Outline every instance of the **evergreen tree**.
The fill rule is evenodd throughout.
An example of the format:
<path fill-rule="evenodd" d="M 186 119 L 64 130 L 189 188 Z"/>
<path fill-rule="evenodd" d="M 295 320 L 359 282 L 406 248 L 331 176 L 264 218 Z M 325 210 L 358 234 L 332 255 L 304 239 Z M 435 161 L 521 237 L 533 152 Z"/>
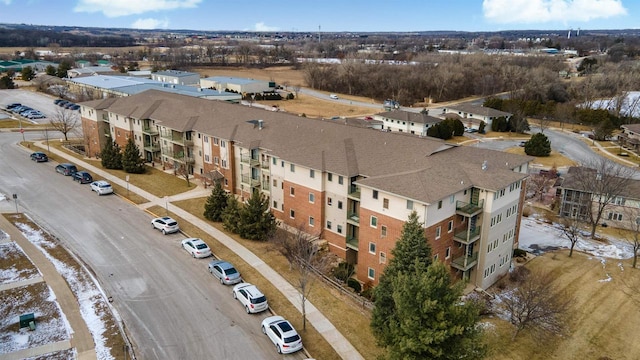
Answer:
<path fill-rule="evenodd" d="M 401 321 L 390 323 L 391 337 L 395 340 L 387 345 L 388 359 L 440 359 L 444 360 L 473 359 L 483 359 L 486 349 L 482 342 L 481 331 L 476 325 L 479 319 L 479 307 L 473 302 L 461 302 L 460 298 L 463 292 L 464 283 L 460 282 L 452 285 L 450 275 L 445 265 L 437 260 L 426 268 L 424 263 L 416 259 L 413 272 L 401 272 L 393 280 L 393 291 L 392 298 L 396 305 L 397 316 Z"/>
<path fill-rule="evenodd" d="M 393 327 L 392 323 L 397 323 L 401 321 L 398 315 L 395 302 L 393 298 L 393 282 L 399 273 L 411 273 L 415 271 L 416 263 L 420 263 L 425 267 L 431 263 L 431 249 L 426 239 L 423 226 L 418 220 L 417 212 L 413 211 L 409 216 L 408 221 L 404 224 L 401 235 L 396 243 L 395 247 L 391 252 L 393 256 L 381 277 L 378 285 L 374 290 L 374 306 L 371 324 L 374 336 L 376 336 L 379 344 L 383 346 L 387 346 L 396 341 L 392 331 Z"/>
<path fill-rule="evenodd" d="M 21 72 L 21 76 L 22 80 L 29 81 L 33 79 L 36 74 L 33 69 L 32 67 L 28 66 L 24 68 L 23 68 Z"/>
<path fill-rule="evenodd" d="M 535 133 L 530 139 L 530 140 L 525 143 L 524 149 L 526 154 L 532 156 L 549 156 L 551 151 L 551 145 L 549 139 L 544 134 L 540 133 Z"/>
<path fill-rule="evenodd" d="M 485 132 L 486 123 L 483 121 L 481 121 L 479 126 L 479 130 L 478 132 L 482 134 L 486 133 Z"/>
<path fill-rule="evenodd" d="M 13 89 L 15 88 L 15 84 L 11 78 L 11 77 L 8 76 L 7 75 L 0 77 L 0 89 Z"/>
<path fill-rule="evenodd" d="M 122 154 L 122 167 L 125 172 L 129 173 L 140 174 L 145 172 L 144 160 L 140 157 L 140 153 L 139 149 L 131 137 L 130 136 Z"/>
<path fill-rule="evenodd" d="M 213 189 L 204 206 L 204 217 L 212 221 L 218 222 L 222 221 L 222 215 L 227 206 L 229 196 L 224 190 L 222 186 L 221 181 L 216 181 Z"/>
<path fill-rule="evenodd" d="M 56 76 L 57 72 L 56 68 L 52 65 L 47 65 L 46 70 L 45 70 L 47 75 Z"/>
<path fill-rule="evenodd" d="M 240 227 L 239 235 L 243 238 L 253 240 L 265 241 L 273 235 L 277 227 L 277 222 L 274 215 L 269 210 L 269 200 L 260 191 L 255 191 L 246 204 L 240 211 Z"/>
<path fill-rule="evenodd" d="M 114 141 L 108 141 L 105 145 L 101 152 L 101 162 L 103 167 L 107 169 L 122 169 L 122 156 L 120 148 L 118 144 Z"/>
<path fill-rule="evenodd" d="M 235 233 L 239 233 L 240 225 L 240 206 L 238 202 L 234 196 L 229 196 L 227 201 L 227 205 L 222 213 L 222 217 L 223 227 L 228 231 Z"/>

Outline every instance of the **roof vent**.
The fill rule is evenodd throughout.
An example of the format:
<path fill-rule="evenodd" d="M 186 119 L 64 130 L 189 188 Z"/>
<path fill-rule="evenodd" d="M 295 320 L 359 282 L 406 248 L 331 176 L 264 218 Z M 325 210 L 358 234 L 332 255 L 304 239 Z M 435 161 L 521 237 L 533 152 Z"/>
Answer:
<path fill-rule="evenodd" d="M 258 122 L 258 126 L 259 130 L 263 129 L 263 125 L 264 121 L 261 119 L 259 119 Z"/>
<path fill-rule="evenodd" d="M 487 168 L 488 164 L 486 160 L 484 161 L 483 162 L 481 168 L 484 172 Z"/>

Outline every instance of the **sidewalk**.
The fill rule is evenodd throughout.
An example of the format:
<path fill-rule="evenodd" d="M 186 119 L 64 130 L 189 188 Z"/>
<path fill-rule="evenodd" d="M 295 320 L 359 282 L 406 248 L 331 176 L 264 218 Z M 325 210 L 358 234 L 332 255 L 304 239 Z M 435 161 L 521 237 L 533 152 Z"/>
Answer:
<path fill-rule="evenodd" d="M 70 347 L 75 347 L 78 355 L 78 359 L 83 360 L 96 359 L 96 355 L 94 347 L 93 337 L 80 313 L 78 301 L 62 276 L 58 272 L 55 267 L 38 248 L 23 236 L 22 232 L 10 223 L 5 217 L 0 215 L 0 227 L 8 234 L 10 238 L 22 248 L 25 253 L 42 274 L 43 279 L 55 294 L 58 302 L 71 327 L 71 338 L 70 342 L 63 342 L 31 349 L 26 349 L 19 352 L 0 355 L 0 360 L 17 359 L 21 358 L 26 354 L 30 357 L 41 355 L 51 351 L 55 351 L 64 350 Z M 62 345 L 69 344 L 66 348 Z"/>
<path fill-rule="evenodd" d="M 142 210 L 157 205 L 167 209 L 210 234 L 238 255 L 248 264 L 254 268 L 268 280 L 301 312 L 302 307 L 300 293 L 290 283 L 252 252 L 219 230 L 186 211 L 171 204 L 174 201 L 206 196 L 210 194 L 211 190 L 199 185 L 194 189 L 184 193 L 171 196 L 166 200 L 145 191 L 129 183 L 128 186 L 129 190 L 149 200 L 150 202 L 138 205 Z M 335 327 L 308 299 L 305 304 L 307 320 L 325 339 L 334 349 L 342 359 L 357 360 L 364 358 Z M 126 181 L 116 177 L 81 160 L 71 156 L 57 149 L 51 148 L 50 151 L 60 157 L 66 158 L 84 168 L 88 169 L 111 182 L 123 187 L 127 186 Z M 36 146 L 47 149 L 41 142 L 35 142 Z"/>

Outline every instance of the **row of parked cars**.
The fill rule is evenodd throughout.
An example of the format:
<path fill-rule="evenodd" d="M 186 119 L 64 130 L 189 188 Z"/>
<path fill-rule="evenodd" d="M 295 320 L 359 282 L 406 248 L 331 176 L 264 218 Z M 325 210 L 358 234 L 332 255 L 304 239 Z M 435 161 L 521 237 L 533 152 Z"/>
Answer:
<path fill-rule="evenodd" d="M 104 180 L 99 180 L 95 181 L 90 173 L 86 171 L 79 171 L 75 165 L 70 163 L 62 163 L 57 165 L 55 169 L 56 172 L 66 176 L 71 176 L 71 178 L 81 184 L 90 184 L 90 189 L 96 192 L 99 196 L 113 193 L 113 189 L 110 183 Z M 36 152 L 31 154 L 31 159 L 37 162 L 49 161 L 47 155 L 41 152 Z"/>
<path fill-rule="evenodd" d="M 234 298 L 242 304 L 247 314 L 258 313 L 269 309 L 267 298 L 255 285 L 243 282 L 240 272 L 229 262 L 222 260 L 212 260 L 207 267 L 209 272 L 223 285 L 234 285 L 232 293 Z M 301 338 L 289 321 L 281 316 L 272 316 L 264 319 L 261 324 L 261 330 L 272 342 L 276 347 L 277 352 L 283 354 L 297 352 L 303 347 Z M 181 241 L 181 246 L 194 258 L 205 258 L 213 255 L 211 248 L 200 238 L 188 238 Z M 173 218 L 167 216 L 155 218 L 151 221 L 152 228 L 160 231 L 165 235 L 179 231 L 179 225 Z"/>
<path fill-rule="evenodd" d="M 75 110 L 79 110 L 81 106 L 70 101 L 62 99 L 56 99 L 55 101 L 54 99 L 54 104 L 57 105 L 66 109 Z"/>
<path fill-rule="evenodd" d="M 43 113 L 28 106 L 17 103 L 13 103 L 6 106 L 6 110 L 24 117 L 30 119 L 41 119 L 47 117 Z"/>

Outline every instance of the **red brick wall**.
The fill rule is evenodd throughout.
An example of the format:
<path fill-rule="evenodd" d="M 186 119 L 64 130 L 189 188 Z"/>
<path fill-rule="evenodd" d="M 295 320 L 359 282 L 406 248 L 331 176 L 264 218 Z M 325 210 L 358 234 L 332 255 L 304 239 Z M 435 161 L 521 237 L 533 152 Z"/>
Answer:
<path fill-rule="evenodd" d="M 125 147 L 130 137 L 133 137 L 133 131 L 127 129 L 116 127 L 114 127 L 113 139 L 120 147 L 122 151 Z"/>
<path fill-rule="evenodd" d="M 88 157 L 95 157 L 99 153 L 100 153 L 104 145 L 106 137 L 102 134 L 104 134 L 100 129 L 100 125 L 98 122 L 85 118 L 81 118 L 81 123 L 83 131 L 84 137 L 85 152 Z"/>
<path fill-rule="evenodd" d="M 314 235 L 320 235 L 323 229 L 323 199 L 324 195 L 322 192 L 305 187 L 299 184 L 292 183 L 285 180 L 283 187 L 284 195 L 283 193 L 284 212 L 282 221 L 287 225 L 297 228 L 301 226 L 304 231 Z M 314 192 L 315 198 L 314 203 L 309 203 L 309 193 Z M 309 226 L 309 218 L 311 215 L 314 219 L 314 227 Z M 295 212 L 295 219 L 290 219 L 290 211 L 292 208 Z M 290 196 L 290 187 L 295 188 L 295 196 Z"/>

